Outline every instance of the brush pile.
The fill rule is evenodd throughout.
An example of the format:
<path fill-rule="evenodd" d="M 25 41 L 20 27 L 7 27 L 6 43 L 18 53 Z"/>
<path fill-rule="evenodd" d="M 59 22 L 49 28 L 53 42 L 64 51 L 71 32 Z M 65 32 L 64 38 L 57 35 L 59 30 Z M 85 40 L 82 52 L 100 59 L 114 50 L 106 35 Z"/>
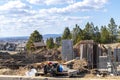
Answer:
<path fill-rule="evenodd" d="M 88 64 L 86 60 L 82 59 L 83 60 L 75 60 L 73 65 L 73 69 L 75 69 L 81 71 L 87 70 L 87 68 L 86 68 Z"/>

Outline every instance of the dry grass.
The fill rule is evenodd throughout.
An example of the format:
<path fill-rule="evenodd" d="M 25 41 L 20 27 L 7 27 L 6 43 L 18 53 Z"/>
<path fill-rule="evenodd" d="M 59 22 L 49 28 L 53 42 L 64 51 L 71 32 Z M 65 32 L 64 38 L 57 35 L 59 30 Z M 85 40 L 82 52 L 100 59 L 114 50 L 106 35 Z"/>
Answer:
<path fill-rule="evenodd" d="M 24 68 L 16 69 L 18 70 L 14 70 L 7 68 L 3 69 L 0 69 L 0 75 L 15 75 L 24 76 L 26 71 L 28 70 Z"/>
<path fill-rule="evenodd" d="M 0 69 L 0 75 L 2 75 L 6 72 L 10 71 L 10 69 Z"/>
<path fill-rule="evenodd" d="M 12 70 L 7 68 L 3 69 L 0 69 L 0 75 L 16 75 L 16 70 Z"/>
<path fill-rule="evenodd" d="M 111 47 L 109 48 L 114 49 L 118 47 L 119 49 L 120 47 L 120 43 L 113 43 L 109 44 L 103 44 L 106 46 Z"/>

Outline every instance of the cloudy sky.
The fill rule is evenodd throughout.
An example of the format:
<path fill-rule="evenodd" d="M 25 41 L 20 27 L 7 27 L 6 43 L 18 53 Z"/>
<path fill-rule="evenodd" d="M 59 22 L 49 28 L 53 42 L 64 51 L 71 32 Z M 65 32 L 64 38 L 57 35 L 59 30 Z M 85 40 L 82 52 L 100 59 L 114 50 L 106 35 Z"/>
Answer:
<path fill-rule="evenodd" d="M 84 28 L 84 26 L 88 21 L 92 22 L 96 25 L 100 26 L 101 25 L 106 25 L 108 24 L 111 17 L 113 17 L 115 20 L 116 24 L 120 25 L 120 9 L 119 11 L 120 5 L 119 7 L 120 0 L 0 0 L 0 37 L 22 36 L 29 36 L 34 30 L 38 30 L 41 34 L 61 34 L 66 26 L 70 28 L 71 29 L 73 28 L 75 24 L 79 24 L 81 28 Z"/>

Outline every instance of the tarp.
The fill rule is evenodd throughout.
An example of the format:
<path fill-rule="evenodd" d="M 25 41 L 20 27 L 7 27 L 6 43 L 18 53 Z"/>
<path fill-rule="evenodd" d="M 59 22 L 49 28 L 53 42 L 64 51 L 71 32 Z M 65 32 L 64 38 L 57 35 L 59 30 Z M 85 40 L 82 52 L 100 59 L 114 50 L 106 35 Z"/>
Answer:
<path fill-rule="evenodd" d="M 35 73 L 38 71 L 35 69 L 31 69 L 31 70 L 26 72 L 26 76 L 35 76 Z"/>

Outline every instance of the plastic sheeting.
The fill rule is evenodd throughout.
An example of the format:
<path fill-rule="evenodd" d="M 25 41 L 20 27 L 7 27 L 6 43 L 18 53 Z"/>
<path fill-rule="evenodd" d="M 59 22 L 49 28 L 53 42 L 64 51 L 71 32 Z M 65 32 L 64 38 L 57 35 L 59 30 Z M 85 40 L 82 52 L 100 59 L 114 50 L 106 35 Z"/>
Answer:
<path fill-rule="evenodd" d="M 35 76 L 35 73 L 38 71 L 35 69 L 31 69 L 31 70 L 26 72 L 26 76 Z"/>

